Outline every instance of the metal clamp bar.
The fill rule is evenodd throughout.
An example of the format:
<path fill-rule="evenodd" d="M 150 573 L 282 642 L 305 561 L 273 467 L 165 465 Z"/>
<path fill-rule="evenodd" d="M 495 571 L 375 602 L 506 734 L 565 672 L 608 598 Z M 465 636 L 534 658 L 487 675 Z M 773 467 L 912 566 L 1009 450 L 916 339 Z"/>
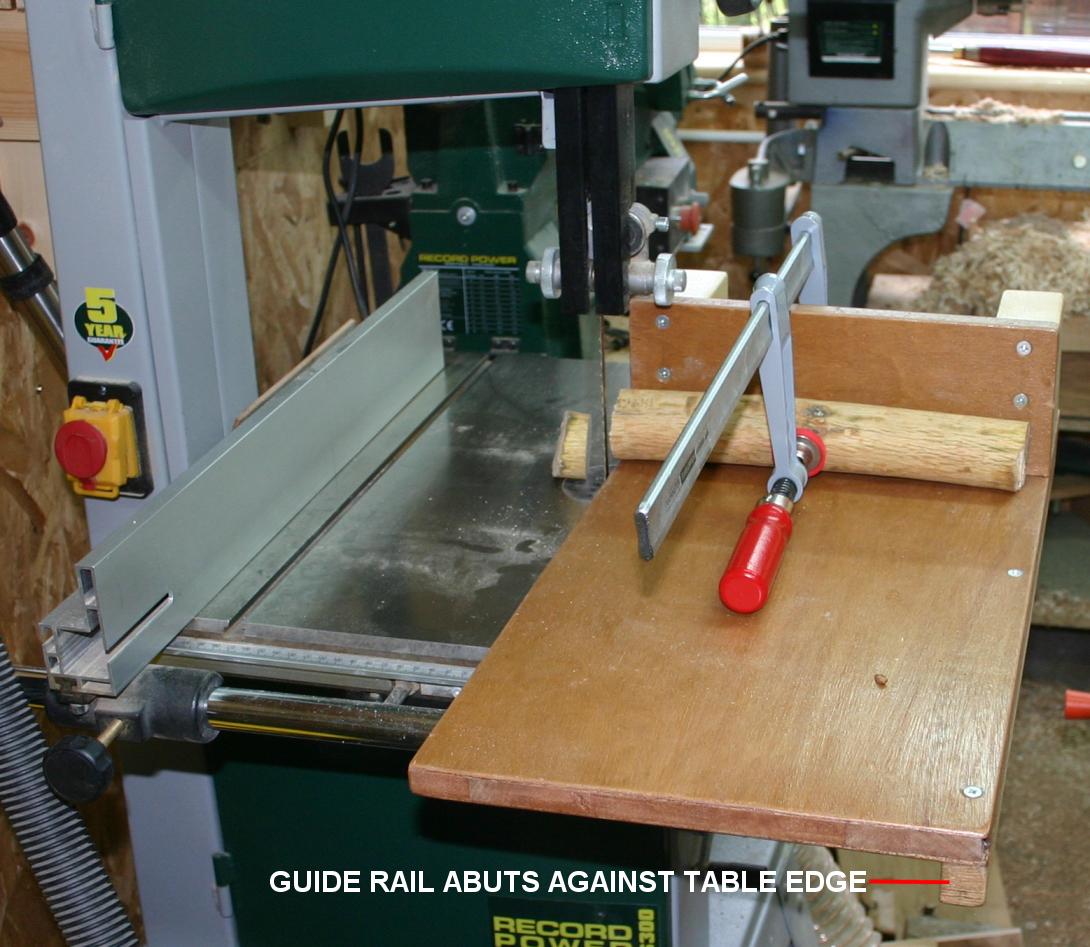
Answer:
<path fill-rule="evenodd" d="M 728 355 L 722 363 L 636 509 L 635 519 L 640 556 L 650 561 L 664 539 L 755 371 L 760 368 L 777 468 L 782 464 L 799 478 L 795 465 L 801 468 L 801 486 L 805 485 L 806 470 L 795 457 L 794 388 L 789 306 L 797 297 L 810 304 L 825 301 L 825 261 L 820 218 L 809 212 L 794 222 L 792 229 L 794 245 L 777 274 L 762 277 L 751 299 L 751 315 Z M 790 461 L 784 456 L 790 433 Z"/>
<path fill-rule="evenodd" d="M 763 301 L 768 305 L 771 316 L 772 345 L 760 368 L 761 385 L 773 456 L 774 468 L 768 482 L 769 490 L 778 480 L 789 479 L 794 487 L 793 500 L 801 499 L 808 477 L 806 465 L 798 458 L 793 361 L 793 344 L 790 326 L 790 302 L 797 297 L 808 303 L 825 304 L 826 286 L 824 268 L 824 251 L 820 219 L 809 213 L 800 216 L 792 225 L 793 247 L 781 270 L 782 275 L 764 274 L 758 281 L 750 302 Z"/>

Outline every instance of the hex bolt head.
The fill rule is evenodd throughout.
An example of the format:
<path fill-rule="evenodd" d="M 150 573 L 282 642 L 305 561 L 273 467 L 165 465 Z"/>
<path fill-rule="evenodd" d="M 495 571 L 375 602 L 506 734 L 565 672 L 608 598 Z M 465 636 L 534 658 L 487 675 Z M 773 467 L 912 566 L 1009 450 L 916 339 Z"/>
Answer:
<path fill-rule="evenodd" d="M 477 212 L 474 207 L 467 205 L 459 206 L 456 212 L 456 218 L 459 224 L 467 227 L 472 225 L 477 220 Z"/>
<path fill-rule="evenodd" d="M 656 326 L 660 329 L 665 329 L 669 327 L 670 323 L 670 317 L 664 314 L 661 314 L 656 317 Z"/>
<path fill-rule="evenodd" d="M 1027 340 L 1021 340 L 1016 345 L 1016 352 L 1021 357 L 1025 357 L 1031 354 L 1032 350 L 1032 344 Z"/>
<path fill-rule="evenodd" d="M 983 791 L 982 787 L 975 785 L 968 785 L 962 788 L 962 792 L 964 796 L 970 799 L 977 799 L 983 796 Z"/>
<path fill-rule="evenodd" d="M 1019 409 L 1023 409 L 1027 407 L 1029 403 L 1029 397 L 1024 393 L 1018 393 L 1013 397 L 1012 402 L 1015 408 Z"/>
<path fill-rule="evenodd" d="M 657 376 L 660 382 L 667 382 L 672 376 L 671 368 L 663 366 L 658 369 Z"/>

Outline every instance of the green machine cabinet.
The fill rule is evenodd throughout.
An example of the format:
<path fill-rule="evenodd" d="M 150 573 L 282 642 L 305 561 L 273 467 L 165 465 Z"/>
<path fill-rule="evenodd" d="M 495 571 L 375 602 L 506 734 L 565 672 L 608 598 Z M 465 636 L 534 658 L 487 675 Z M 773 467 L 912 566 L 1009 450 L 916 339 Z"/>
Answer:
<path fill-rule="evenodd" d="M 669 947 L 671 926 L 670 896 L 663 893 L 547 893 L 554 872 L 653 871 L 669 869 L 668 832 L 657 828 L 426 800 L 411 794 L 404 776 L 409 754 L 346 747 L 223 734 L 211 747 L 226 853 L 219 859 L 221 880 L 230 888 L 239 941 L 243 947 L 309 944 L 350 944 L 368 947 L 494 947 L 498 945 L 565 944 L 596 943 L 599 938 L 571 936 L 607 927 L 613 936 L 604 941 L 617 947 Z M 299 872 L 301 880 L 312 871 L 360 871 L 360 893 L 277 892 L 269 881 L 275 871 Z M 397 871 L 413 885 L 426 884 L 434 893 L 370 893 L 370 871 L 386 871 L 391 886 Z M 503 883 L 503 891 L 442 892 L 449 873 L 478 872 L 491 889 Z M 501 872 L 536 872 L 540 890 L 533 894 L 520 891 L 523 875 L 510 887 Z"/>

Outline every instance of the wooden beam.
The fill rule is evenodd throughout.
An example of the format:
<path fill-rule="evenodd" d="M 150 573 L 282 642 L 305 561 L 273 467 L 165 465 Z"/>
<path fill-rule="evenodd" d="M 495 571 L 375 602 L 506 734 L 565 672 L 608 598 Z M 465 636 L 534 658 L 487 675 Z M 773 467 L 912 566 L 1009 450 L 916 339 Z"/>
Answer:
<path fill-rule="evenodd" d="M 877 406 L 797 399 L 798 423 L 821 435 L 828 451 L 826 470 L 979 486 L 1015 491 L 1024 485 L 1027 423 Z M 701 397 L 699 392 L 622 389 L 612 416 L 609 439 L 614 456 L 622 460 L 663 460 Z M 763 401 L 759 395 L 745 395 L 709 458 L 711 462 L 770 466 L 771 452 Z"/>
<path fill-rule="evenodd" d="M 1052 469 L 1059 335 L 1056 325 L 1038 321 L 1036 311 L 1026 311 L 1027 318 L 978 318 L 795 306 L 792 317 L 797 393 L 800 397 L 1028 421 L 1029 437 L 1026 471 L 1028 476 L 1048 476 Z M 630 322 L 632 387 L 663 390 L 698 391 L 705 389 L 749 316 L 748 303 L 730 300 L 692 300 L 681 298 L 669 309 L 669 323 L 661 329 L 655 319 L 664 311 L 647 300 L 633 300 Z M 1029 342 L 1029 355 L 1019 355 L 1018 342 Z"/>
<path fill-rule="evenodd" d="M 986 899 L 987 885 L 987 865 L 967 865 L 943 863 L 941 877 L 949 883 L 940 889 L 940 902 L 944 904 L 974 907 L 982 905 Z"/>

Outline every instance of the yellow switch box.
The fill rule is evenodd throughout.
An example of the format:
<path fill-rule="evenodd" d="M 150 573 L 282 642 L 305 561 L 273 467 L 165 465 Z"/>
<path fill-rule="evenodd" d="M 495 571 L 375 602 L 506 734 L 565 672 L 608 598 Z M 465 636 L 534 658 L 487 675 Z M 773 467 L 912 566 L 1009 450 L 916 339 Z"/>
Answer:
<path fill-rule="evenodd" d="M 104 401 L 90 401 L 82 396 L 75 396 L 63 415 L 63 423 L 54 439 L 54 452 L 65 471 L 75 493 L 79 495 L 104 499 L 117 499 L 122 486 L 140 473 L 139 453 L 132 409 L 116 399 Z"/>

